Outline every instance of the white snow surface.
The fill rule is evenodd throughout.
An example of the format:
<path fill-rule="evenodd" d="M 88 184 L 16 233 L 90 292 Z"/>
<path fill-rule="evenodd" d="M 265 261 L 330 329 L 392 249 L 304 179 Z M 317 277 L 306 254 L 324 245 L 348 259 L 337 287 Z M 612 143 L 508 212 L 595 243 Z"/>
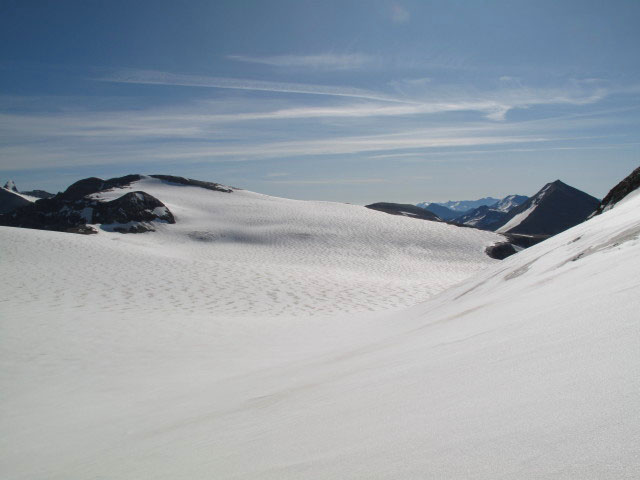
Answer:
<path fill-rule="evenodd" d="M 225 195 L 219 208 L 183 186 L 180 194 L 162 195 L 166 186 L 158 182 L 155 191 L 137 186 L 165 202 L 178 218 L 177 225 L 158 225 L 159 232 L 136 235 L 103 232 L 93 237 L 1 227 L 0 232 L 3 286 L 0 307 L 1 414 L 0 477 L 14 479 L 425 479 L 568 478 L 631 479 L 640 477 L 640 238 L 640 194 L 636 192 L 607 212 L 488 268 L 419 305 L 390 312 L 358 313 L 357 301 L 379 309 L 403 303 L 396 300 L 377 300 L 370 295 L 388 295 L 378 282 L 387 277 L 392 293 L 396 269 L 409 268 L 405 255 L 414 257 L 428 284 L 435 275 L 417 253 L 429 251 L 401 234 L 419 233 L 454 265 L 466 258 L 471 270 L 474 247 L 494 237 L 466 237 L 463 229 L 336 204 L 296 202 L 239 191 Z M 343 286 L 356 283 L 346 296 L 318 289 L 339 265 L 346 270 Z M 385 250 L 368 236 L 377 232 L 388 237 Z M 236 308 L 225 308 L 218 298 L 217 286 Z M 310 317 L 300 303 L 328 313 Z M 265 218 L 258 233 L 246 223 Z M 303 218 L 310 237 L 297 237 Z M 236 226 L 235 243 L 221 234 Z M 432 254 L 436 271 L 448 271 Z M 196 224 L 201 239 L 189 237 Z M 209 212 L 206 226 L 197 219 Z M 207 306 L 208 297 L 220 310 Z"/>
<path fill-rule="evenodd" d="M 508 222 L 495 231 L 499 233 L 504 233 L 509 231 L 510 229 L 514 228 L 519 225 L 537 208 L 538 204 L 533 202 L 530 207 L 512 217 Z"/>

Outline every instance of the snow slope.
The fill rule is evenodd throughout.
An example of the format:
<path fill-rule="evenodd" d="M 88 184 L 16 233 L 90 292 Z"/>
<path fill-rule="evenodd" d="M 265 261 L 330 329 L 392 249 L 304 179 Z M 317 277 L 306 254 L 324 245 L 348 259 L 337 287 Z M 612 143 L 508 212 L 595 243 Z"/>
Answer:
<path fill-rule="evenodd" d="M 3 261 L 2 344 L 0 472 L 4 478 L 233 479 L 639 478 L 640 472 L 640 366 L 640 194 L 636 192 L 609 211 L 491 267 L 419 305 L 393 313 L 272 316 L 245 307 L 243 317 L 219 314 L 193 299 L 177 308 L 166 298 L 181 299 L 181 289 L 192 290 L 217 272 L 211 258 L 241 259 L 231 243 L 188 240 L 187 220 L 197 225 L 199 200 L 184 208 L 161 193 L 166 186 L 158 183 L 156 192 L 144 189 L 167 204 L 180 220 L 160 235 L 119 236 L 102 232 L 94 238 L 0 227 Z M 257 236 L 270 241 L 249 243 L 247 263 L 268 262 L 266 275 L 302 267 L 309 274 L 294 286 L 283 281 L 279 287 L 303 293 L 326 268 L 344 263 L 351 281 L 364 258 L 347 260 L 354 254 L 339 231 L 349 228 L 363 251 L 375 245 L 354 226 L 355 207 L 316 203 L 337 216 L 333 242 L 344 247 L 338 258 L 308 259 L 294 249 L 288 263 L 284 253 L 268 259 L 264 249 L 277 244 L 297 245 L 290 216 L 271 215 Z M 433 232 L 427 243 L 445 248 L 443 225 L 368 212 L 355 225 L 380 224 L 372 214 L 394 222 L 389 243 L 413 250 L 409 241 L 393 234 L 401 225 Z M 226 207 L 210 212 L 224 224 L 235 214 L 241 220 L 241 205 L 259 200 L 255 193 L 236 192 L 225 197 Z M 257 303 L 269 297 L 258 289 L 266 284 L 247 273 L 234 278 L 236 288 L 243 290 L 240 280 L 252 281 Z M 295 209 L 295 203 L 273 198 L 271 213 Z M 386 255 L 387 262 L 408 266 L 399 253 Z M 357 310 L 342 296 L 333 301 L 348 312 Z M 378 268 L 370 276 L 394 275 L 396 267 Z M 218 224 L 208 225 L 206 231 L 219 236 Z M 305 229 L 320 236 L 327 226 Z M 320 237 L 308 247 L 321 252 Z M 302 300 L 324 306 L 319 296 Z M 238 290 L 229 287 L 225 293 L 231 300 Z M 237 274 L 230 266 L 221 277 Z M 136 292 L 133 279 L 143 279 Z"/>
<path fill-rule="evenodd" d="M 309 315 L 380 310 L 408 306 L 423 300 L 494 262 L 484 254 L 484 247 L 502 239 L 498 235 L 392 216 L 358 206 L 326 202 L 305 202 L 272 197 L 242 190 L 226 193 L 195 187 L 174 185 L 157 179 L 147 178 L 126 188 L 100 194 L 101 198 L 111 200 L 132 191 L 142 190 L 161 200 L 176 217 L 176 225 L 156 224 L 156 233 L 125 235 L 103 231 L 88 238 L 16 229 L 2 229 L 2 247 L 11 262 L 16 262 L 15 290 L 6 308 L 17 311 L 37 300 L 43 311 L 65 313 L 74 305 L 81 305 L 86 314 L 104 312 L 123 313 L 129 311 L 171 315 L 194 313 L 213 315 Z"/>

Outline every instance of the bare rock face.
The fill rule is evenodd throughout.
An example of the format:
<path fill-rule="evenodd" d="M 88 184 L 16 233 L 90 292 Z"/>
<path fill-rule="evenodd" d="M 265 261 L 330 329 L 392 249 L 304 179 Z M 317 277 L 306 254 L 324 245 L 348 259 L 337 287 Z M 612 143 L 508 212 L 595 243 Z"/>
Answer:
<path fill-rule="evenodd" d="M 55 195 L 51 193 L 43 190 L 35 189 L 37 190 L 24 191 L 20 193 L 22 193 L 29 196 L 38 198 L 39 199 L 46 198 L 50 198 L 54 196 Z"/>
<path fill-rule="evenodd" d="M 515 247 L 510 242 L 500 242 L 486 248 L 485 253 L 491 258 L 502 260 L 518 252 Z"/>
<path fill-rule="evenodd" d="M 203 181 L 185 178 L 183 177 L 167 175 L 150 175 L 150 177 L 162 180 L 171 183 L 179 185 L 192 186 L 203 188 L 214 191 L 218 191 L 227 193 L 231 193 L 233 189 L 217 183 Z"/>
<path fill-rule="evenodd" d="M 105 181 L 97 178 L 90 178 L 74 183 L 64 192 L 49 198 L 41 199 L 35 203 L 26 205 L 0 216 L 0 225 L 84 234 L 98 233 L 90 224 L 100 224 L 104 230 L 115 231 L 123 233 L 140 233 L 154 230 L 153 222 L 175 223 L 175 217 L 161 201 L 145 192 L 130 192 L 115 200 L 104 202 L 86 196 L 107 189 L 125 186 L 141 178 L 137 174 Z"/>
<path fill-rule="evenodd" d="M 12 202 L 17 199 L 9 208 L 0 211 L 0 225 L 84 234 L 98 233 L 92 224 L 99 224 L 101 229 L 123 233 L 138 233 L 154 231 L 154 225 L 159 222 L 173 224 L 175 219 L 172 213 L 161 201 L 145 192 L 141 191 L 130 192 L 114 200 L 105 202 L 90 197 L 96 193 L 126 187 L 142 179 L 142 175 L 132 174 L 105 180 L 95 177 L 87 178 L 76 182 L 67 188 L 64 192 L 52 195 L 40 190 L 42 198 L 33 204 L 18 195 L 13 182 L 8 182 L 6 187 L 0 194 L 6 193 Z M 153 178 L 179 186 L 193 186 L 219 192 L 232 193 L 234 189 L 219 184 L 169 175 L 150 175 Z M 8 203 L 1 196 L 0 204 Z"/>
<path fill-rule="evenodd" d="M 401 204 L 385 202 L 380 202 L 364 206 L 367 207 L 366 208 L 379 211 L 393 215 L 404 216 L 411 218 L 434 221 L 438 222 L 442 221 L 436 214 L 428 210 L 409 204 Z"/>
<path fill-rule="evenodd" d="M 162 202 L 145 192 L 139 191 L 128 193 L 121 197 L 112 201 L 103 203 L 99 202 L 93 207 L 91 223 L 101 223 L 105 229 L 111 229 L 123 233 L 138 233 L 154 230 L 150 222 L 157 221 L 173 224 L 175 220 L 173 215 Z"/>
<path fill-rule="evenodd" d="M 5 187 L 0 189 L 0 214 L 6 214 L 11 212 L 21 207 L 26 206 L 32 203 L 19 195 L 15 189 L 15 185 L 13 185 L 13 189 Z"/>
<path fill-rule="evenodd" d="M 76 182 L 70 186 L 62 193 L 58 195 L 67 200 L 71 201 L 81 199 L 87 195 L 115 188 L 122 188 L 129 185 L 135 181 L 141 180 L 142 176 L 137 174 L 133 174 L 125 176 L 113 178 L 108 180 L 104 180 L 96 177 L 87 178 Z"/>
<path fill-rule="evenodd" d="M 640 187 L 640 167 L 638 167 L 630 174 L 613 188 L 603 199 L 593 215 L 597 215 L 611 208 L 629 194 Z"/>

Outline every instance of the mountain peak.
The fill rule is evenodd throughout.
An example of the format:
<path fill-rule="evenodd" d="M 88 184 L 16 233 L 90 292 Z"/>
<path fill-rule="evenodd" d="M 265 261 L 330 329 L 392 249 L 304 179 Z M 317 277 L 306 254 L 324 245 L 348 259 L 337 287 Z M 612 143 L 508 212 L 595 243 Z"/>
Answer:
<path fill-rule="evenodd" d="M 503 233 L 512 233 L 534 235 L 554 235 L 584 221 L 597 207 L 600 202 L 594 197 L 564 183 L 560 179 L 547 184 L 531 198 L 510 212 L 510 219 L 496 231 Z"/>
<path fill-rule="evenodd" d="M 5 183 L 4 187 L 5 189 L 13 191 L 17 193 L 19 193 L 15 184 L 13 180 L 9 180 Z"/>

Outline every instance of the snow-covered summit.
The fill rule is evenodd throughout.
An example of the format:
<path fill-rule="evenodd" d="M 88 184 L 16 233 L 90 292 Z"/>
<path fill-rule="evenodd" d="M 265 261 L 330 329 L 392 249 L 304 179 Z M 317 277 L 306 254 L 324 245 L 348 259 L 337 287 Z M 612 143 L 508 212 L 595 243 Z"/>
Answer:
<path fill-rule="evenodd" d="M 521 195 L 509 195 L 505 197 L 495 204 L 489 207 L 496 210 L 502 212 L 507 212 L 527 201 L 528 197 Z"/>
<path fill-rule="evenodd" d="M 526 201 L 528 197 L 520 195 L 510 195 L 500 199 L 496 199 L 492 197 L 487 197 L 474 201 L 451 201 L 444 203 L 433 203 L 423 202 L 416 205 L 419 207 L 425 209 L 434 213 L 444 220 L 450 220 L 456 223 L 460 224 L 488 230 L 492 230 L 494 225 L 499 222 L 502 217 L 511 210 Z"/>
<path fill-rule="evenodd" d="M 3 188 L 7 190 L 10 190 L 14 192 L 18 193 L 17 187 L 16 186 L 13 180 L 9 179 L 5 184 Z"/>
<path fill-rule="evenodd" d="M 476 200 L 450 201 L 437 203 L 437 204 L 448 208 L 457 212 L 466 212 L 475 208 L 482 206 L 490 206 L 495 204 L 500 201 L 500 199 L 491 197 L 485 197 L 480 199 Z"/>

